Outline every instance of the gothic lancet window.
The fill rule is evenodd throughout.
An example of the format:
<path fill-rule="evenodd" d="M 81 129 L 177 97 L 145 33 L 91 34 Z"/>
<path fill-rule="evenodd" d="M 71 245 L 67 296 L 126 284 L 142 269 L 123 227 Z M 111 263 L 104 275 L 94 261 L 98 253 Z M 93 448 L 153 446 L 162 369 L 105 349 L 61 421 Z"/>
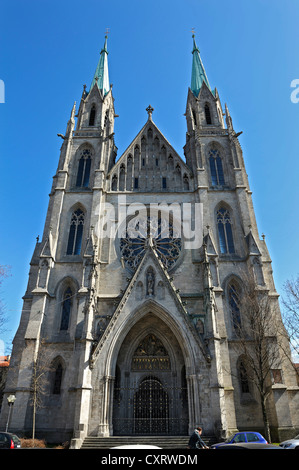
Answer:
<path fill-rule="evenodd" d="M 212 123 L 212 121 L 211 117 L 210 108 L 208 104 L 206 103 L 204 108 L 206 121 L 206 124 L 211 125 Z"/>
<path fill-rule="evenodd" d="M 234 244 L 233 240 L 232 225 L 229 211 L 225 208 L 221 207 L 217 212 L 217 223 L 219 239 L 220 247 L 220 251 L 222 254 L 231 253 L 235 253 Z"/>
<path fill-rule="evenodd" d="M 197 122 L 196 113 L 194 109 L 192 109 L 192 115 L 195 128 L 197 126 Z"/>
<path fill-rule="evenodd" d="M 118 180 L 116 175 L 113 175 L 111 185 L 111 190 L 113 191 L 117 191 L 117 184 Z"/>
<path fill-rule="evenodd" d="M 67 255 L 79 255 L 81 250 L 84 222 L 84 214 L 81 209 L 77 209 L 77 210 L 73 212 L 71 220 L 69 235 L 67 249 Z"/>
<path fill-rule="evenodd" d="M 241 392 L 244 393 L 249 393 L 250 391 L 249 386 L 249 382 L 246 368 L 243 362 L 243 361 L 240 362 L 239 373 L 240 378 Z"/>
<path fill-rule="evenodd" d="M 222 162 L 222 160 L 219 154 L 218 150 L 211 149 L 209 152 L 209 158 L 210 170 L 211 174 L 212 186 L 225 185 L 224 176 Z"/>
<path fill-rule="evenodd" d="M 89 149 L 85 149 L 82 151 L 82 155 L 79 161 L 76 183 L 77 188 L 78 187 L 83 187 L 85 188 L 89 186 L 90 173 L 91 165 L 91 153 Z"/>
<path fill-rule="evenodd" d="M 65 290 L 62 303 L 61 321 L 60 326 L 60 330 L 67 330 L 69 325 L 69 321 L 71 312 L 72 302 L 72 291 L 70 287 L 69 287 Z"/>
<path fill-rule="evenodd" d="M 229 308 L 230 308 L 231 317 L 234 329 L 237 333 L 240 329 L 241 325 L 241 317 L 239 305 L 240 301 L 239 300 L 240 296 L 239 295 L 239 290 L 236 284 L 232 282 L 229 286 L 228 291 Z"/>
<path fill-rule="evenodd" d="M 53 390 L 53 394 L 59 395 L 61 392 L 61 387 L 63 370 L 62 365 L 59 363 L 56 368 L 54 373 Z"/>
<path fill-rule="evenodd" d="M 189 190 L 189 179 L 187 175 L 188 174 L 184 174 L 183 179 L 183 184 L 184 190 Z"/>
<path fill-rule="evenodd" d="M 95 123 L 96 109 L 95 105 L 93 105 L 90 112 L 89 121 L 89 126 L 94 126 Z"/>

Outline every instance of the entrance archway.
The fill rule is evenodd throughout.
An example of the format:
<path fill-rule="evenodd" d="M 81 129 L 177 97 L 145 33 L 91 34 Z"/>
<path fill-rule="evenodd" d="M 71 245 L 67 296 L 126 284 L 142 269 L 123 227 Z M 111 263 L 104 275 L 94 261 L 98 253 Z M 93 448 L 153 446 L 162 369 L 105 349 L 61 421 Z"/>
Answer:
<path fill-rule="evenodd" d="M 138 321 L 127 335 L 120 348 L 118 355 L 115 372 L 113 404 L 113 417 L 112 422 L 114 435 L 184 435 L 188 433 L 188 408 L 186 374 L 186 370 L 182 351 L 176 337 L 166 324 L 153 314 L 149 314 L 140 321 Z"/>

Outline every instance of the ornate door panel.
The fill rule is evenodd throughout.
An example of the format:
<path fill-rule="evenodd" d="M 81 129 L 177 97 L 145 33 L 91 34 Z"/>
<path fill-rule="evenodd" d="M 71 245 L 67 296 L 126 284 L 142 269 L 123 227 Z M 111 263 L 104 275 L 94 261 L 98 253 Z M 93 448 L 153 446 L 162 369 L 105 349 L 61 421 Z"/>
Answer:
<path fill-rule="evenodd" d="M 167 434 L 169 427 L 169 403 L 168 394 L 164 389 L 159 379 L 153 376 L 149 376 L 142 380 L 139 387 L 134 396 L 134 434 L 148 434 L 152 435 Z"/>

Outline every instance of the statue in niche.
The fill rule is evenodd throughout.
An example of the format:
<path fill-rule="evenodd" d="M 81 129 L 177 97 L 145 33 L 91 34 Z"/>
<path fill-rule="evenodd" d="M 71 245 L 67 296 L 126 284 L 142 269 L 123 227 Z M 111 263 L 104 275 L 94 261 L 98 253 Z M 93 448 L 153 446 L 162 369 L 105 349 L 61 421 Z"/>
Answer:
<path fill-rule="evenodd" d="M 203 322 L 199 317 L 196 321 L 195 326 L 197 331 L 200 335 L 204 335 L 204 326 Z"/>
<path fill-rule="evenodd" d="M 136 289 L 136 294 L 135 296 L 136 300 L 142 300 L 143 296 L 143 284 L 140 280 L 137 284 Z"/>
<path fill-rule="evenodd" d="M 46 288 L 47 281 L 48 275 L 48 271 L 49 265 L 47 260 L 43 260 L 41 263 L 39 274 L 38 285 L 38 287 L 42 288 Z"/>
<path fill-rule="evenodd" d="M 100 319 L 98 321 L 96 329 L 96 335 L 97 339 L 100 339 L 104 332 L 106 328 L 109 321 L 107 317 L 100 317 Z"/>
<path fill-rule="evenodd" d="M 165 297 L 165 289 L 164 285 L 162 281 L 159 281 L 157 288 L 157 295 L 159 300 L 163 300 Z"/>
<path fill-rule="evenodd" d="M 154 290 L 155 286 L 155 277 L 154 272 L 152 268 L 150 268 L 147 272 L 146 278 L 147 284 L 147 295 L 150 296 L 154 296 L 155 294 Z"/>

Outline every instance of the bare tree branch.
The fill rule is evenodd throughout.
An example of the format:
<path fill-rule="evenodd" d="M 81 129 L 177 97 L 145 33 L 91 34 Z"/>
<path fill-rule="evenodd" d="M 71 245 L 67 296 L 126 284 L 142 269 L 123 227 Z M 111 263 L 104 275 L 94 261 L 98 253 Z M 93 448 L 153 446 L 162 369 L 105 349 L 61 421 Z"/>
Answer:
<path fill-rule="evenodd" d="M 242 291 L 238 297 L 237 302 L 243 320 L 234 324 L 236 336 L 236 341 L 234 341 L 234 347 L 238 353 L 243 359 L 248 379 L 254 386 L 257 392 L 261 406 L 266 439 L 271 442 L 269 419 L 267 409 L 267 401 L 272 389 L 272 372 L 281 369 L 281 362 L 277 334 L 275 327 L 277 314 L 277 298 L 273 299 L 269 294 L 268 290 L 258 287 L 253 274 L 243 275 L 243 281 Z"/>
<path fill-rule="evenodd" d="M 33 411 L 32 438 L 34 443 L 35 437 L 35 433 L 36 413 L 43 405 L 44 400 L 44 396 L 48 393 L 49 383 L 49 373 L 54 371 L 49 362 L 49 355 L 45 347 L 45 338 L 40 341 L 38 352 L 34 360 L 33 365 L 31 387 L 31 395 L 30 404 L 32 405 Z"/>
<path fill-rule="evenodd" d="M 292 352 L 295 358 L 296 362 L 299 362 L 299 276 L 297 276 L 297 279 L 287 280 L 284 285 L 284 289 L 285 297 L 282 298 L 283 310 L 283 320 L 288 334 Z M 298 375 L 299 371 L 294 367 Z"/>

